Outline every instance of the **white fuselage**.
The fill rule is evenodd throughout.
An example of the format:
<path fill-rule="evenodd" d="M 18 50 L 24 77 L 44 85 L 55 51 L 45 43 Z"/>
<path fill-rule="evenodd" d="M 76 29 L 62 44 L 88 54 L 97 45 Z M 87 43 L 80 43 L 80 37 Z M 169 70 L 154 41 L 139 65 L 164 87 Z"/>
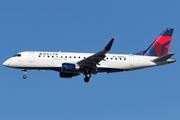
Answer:
<path fill-rule="evenodd" d="M 174 59 L 169 58 L 175 54 L 176 53 L 168 53 L 170 43 L 172 36 L 173 30 L 175 29 L 169 28 L 168 28 L 163 31 L 151 45 L 145 50 L 135 54 L 136 55 L 118 54 L 107 54 L 110 50 L 115 38 L 112 38 L 106 46 L 100 51 L 96 53 L 82 53 L 60 52 L 52 52 L 32 51 L 22 52 L 15 55 L 9 59 L 4 62 L 3 65 L 7 67 L 22 69 L 22 70 L 25 74 L 27 73 L 27 69 L 48 70 L 54 70 L 59 72 L 61 78 L 69 78 L 80 75 L 81 72 L 85 75 L 84 82 L 88 82 L 91 76 L 91 74 L 96 74 L 102 72 L 106 72 L 108 73 L 113 72 L 117 72 L 133 70 L 161 65 L 171 63 L 177 61 Z M 24 75 L 23 78 L 26 79 L 27 75 Z"/>
<path fill-rule="evenodd" d="M 26 69 L 52 70 L 61 71 L 62 63 L 71 63 L 75 64 L 79 61 L 92 55 L 94 54 L 92 53 L 80 53 L 60 52 L 50 52 L 32 51 L 28 51 L 26 52 L 17 53 L 21 55 L 21 56 L 12 57 L 5 61 L 3 64 L 5 66 L 13 68 Z M 157 63 L 150 61 L 158 57 L 150 56 L 135 55 L 119 54 L 106 54 L 106 56 L 103 61 L 100 62 L 98 66 L 97 64 L 97 72 L 115 72 L 126 71 L 144 68 L 154 66 L 170 63 L 166 61 Z"/>

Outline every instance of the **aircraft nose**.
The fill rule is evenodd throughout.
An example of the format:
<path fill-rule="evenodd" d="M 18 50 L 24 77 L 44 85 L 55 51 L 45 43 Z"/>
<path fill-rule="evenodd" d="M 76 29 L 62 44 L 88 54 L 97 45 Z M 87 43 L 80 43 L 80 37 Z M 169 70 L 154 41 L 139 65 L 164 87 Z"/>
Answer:
<path fill-rule="evenodd" d="M 8 66 L 9 64 L 8 60 L 6 60 L 3 64 L 3 66 Z"/>

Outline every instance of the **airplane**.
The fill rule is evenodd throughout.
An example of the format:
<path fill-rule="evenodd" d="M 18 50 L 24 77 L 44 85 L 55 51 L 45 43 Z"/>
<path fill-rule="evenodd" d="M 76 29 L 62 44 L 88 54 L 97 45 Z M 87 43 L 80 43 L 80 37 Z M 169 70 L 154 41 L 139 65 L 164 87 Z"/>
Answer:
<path fill-rule="evenodd" d="M 84 81 L 89 83 L 89 78 L 90 80 L 92 74 L 96 74 L 100 73 L 105 72 L 109 73 L 116 72 L 130 71 L 149 67 L 157 66 L 171 63 L 176 62 L 176 59 L 169 58 L 175 54 L 176 53 L 168 53 L 169 48 L 174 28 L 166 28 L 155 40 L 147 49 L 141 52 L 134 54 L 107 54 L 110 50 L 114 40 L 114 38 L 112 38 L 108 44 L 104 47 L 104 49 L 99 52 L 95 53 L 83 53 L 61 52 L 53 52 L 33 51 L 29 51 L 21 52 L 13 56 L 4 62 L 3 65 L 10 68 L 23 69 L 21 70 L 25 73 L 24 74 L 23 78 L 26 79 L 27 70 L 33 69 L 36 70 L 51 70 L 58 71 L 61 78 L 69 78 L 77 76 L 81 74 L 85 75 Z"/>

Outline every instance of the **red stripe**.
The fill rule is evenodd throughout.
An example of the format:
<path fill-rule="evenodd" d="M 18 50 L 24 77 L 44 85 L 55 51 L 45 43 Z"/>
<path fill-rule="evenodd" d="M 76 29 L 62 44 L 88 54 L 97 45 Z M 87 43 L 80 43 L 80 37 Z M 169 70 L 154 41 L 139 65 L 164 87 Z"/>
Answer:
<path fill-rule="evenodd" d="M 162 56 L 161 55 L 162 45 L 170 41 L 172 37 L 173 36 L 158 36 L 156 40 L 153 42 L 153 46 L 155 50 L 158 57 Z M 169 44 L 165 47 L 163 55 L 167 54 L 169 48 Z"/>
<path fill-rule="evenodd" d="M 162 46 L 159 42 L 155 42 L 153 45 L 154 48 L 158 57 L 162 56 L 161 55 Z"/>
<path fill-rule="evenodd" d="M 168 52 L 170 44 L 168 44 L 167 46 L 166 44 L 163 55 L 166 55 Z"/>
<path fill-rule="evenodd" d="M 158 36 L 157 39 L 152 43 L 155 43 L 157 41 L 162 44 L 163 44 L 171 40 L 172 36 Z"/>

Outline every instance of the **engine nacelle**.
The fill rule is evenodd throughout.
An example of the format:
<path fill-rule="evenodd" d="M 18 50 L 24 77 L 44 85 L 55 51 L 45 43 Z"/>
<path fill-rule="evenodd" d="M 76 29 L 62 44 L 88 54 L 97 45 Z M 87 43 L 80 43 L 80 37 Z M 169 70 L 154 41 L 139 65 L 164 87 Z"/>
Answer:
<path fill-rule="evenodd" d="M 80 66 L 76 64 L 68 63 L 62 63 L 62 67 L 61 70 L 64 71 L 73 71 L 81 69 L 80 68 Z"/>
<path fill-rule="evenodd" d="M 70 73 L 60 72 L 60 77 L 63 78 L 71 78 L 71 77 L 79 75 L 78 73 Z"/>

